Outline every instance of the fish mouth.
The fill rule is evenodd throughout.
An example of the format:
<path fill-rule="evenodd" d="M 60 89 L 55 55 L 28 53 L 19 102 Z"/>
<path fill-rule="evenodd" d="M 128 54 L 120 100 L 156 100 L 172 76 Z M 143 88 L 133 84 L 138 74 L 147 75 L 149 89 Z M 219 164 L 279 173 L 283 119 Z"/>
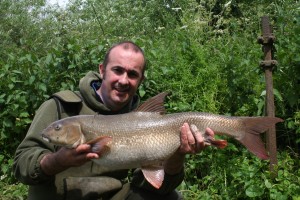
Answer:
<path fill-rule="evenodd" d="M 42 139 L 48 142 L 50 142 L 50 139 L 49 138 L 44 136 L 45 135 L 42 135 Z"/>

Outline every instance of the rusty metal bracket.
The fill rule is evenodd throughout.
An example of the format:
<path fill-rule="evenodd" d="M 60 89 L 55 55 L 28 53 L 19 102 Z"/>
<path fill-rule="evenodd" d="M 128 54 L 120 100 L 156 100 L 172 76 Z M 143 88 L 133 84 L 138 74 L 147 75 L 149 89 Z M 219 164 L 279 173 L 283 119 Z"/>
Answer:
<path fill-rule="evenodd" d="M 273 44 L 275 41 L 275 37 L 272 32 L 272 27 L 270 24 L 269 19 L 267 16 L 263 16 L 265 17 L 262 17 L 262 36 L 258 37 L 258 44 L 259 42 L 262 46 L 262 50 L 264 53 L 264 60 L 260 62 L 260 67 L 264 70 L 268 70 L 273 71 L 277 65 L 279 63 L 275 60 L 274 60 L 273 56 L 275 49 Z"/>
<path fill-rule="evenodd" d="M 276 38 L 273 34 L 269 35 L 263 36 L 258 37 L 257 42 L 258 40 L 258 43 L 263 45 L 264 44 L 273 44 L 275 42 Z"/>
<path fill-rule="evenodd" d="M 260 67 L 264 68 L 262 69 L 268 68 L 272 68 L 272 69 L 276 66 L 277 66 L 278 63 L 277 60 L 265 60 L 260 62 Z"/>

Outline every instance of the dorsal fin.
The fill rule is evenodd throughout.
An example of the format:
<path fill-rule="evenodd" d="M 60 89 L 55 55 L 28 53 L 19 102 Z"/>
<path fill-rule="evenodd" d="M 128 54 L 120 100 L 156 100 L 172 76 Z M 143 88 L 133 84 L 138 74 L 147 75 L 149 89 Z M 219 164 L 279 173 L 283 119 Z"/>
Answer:
<path fill-rule="evenodd" d="M 157 112 L 161 114 L 165 114 L 166 112 L 164 105 L 164 100 L 165 98 L 168 94 L 168 92 L 163 92 L 147 100 L 142 104 L 134 111 L 139 112 Z"/>

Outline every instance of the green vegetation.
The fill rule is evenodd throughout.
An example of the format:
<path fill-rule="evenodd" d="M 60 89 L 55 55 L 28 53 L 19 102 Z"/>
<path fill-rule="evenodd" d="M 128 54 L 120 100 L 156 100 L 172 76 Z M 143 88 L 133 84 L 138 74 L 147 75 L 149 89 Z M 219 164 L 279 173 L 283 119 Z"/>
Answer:
<path fill-rule="evenodd" d="M 300 199 L 300 163 L 299 159 L 300 133 L 299 89 L 300 85 L 300 5 L 298 0 L 255 1 L 235 0 L 230 1 L 220 0 L 168 0 L 162 1 L 146 0 L 88 0 L 84 1 L 72 0 L 65 9 L 46 5 L 44 0 L 31 1 L 27 0 L 0 0 L 0 6 L 0 123 L 0 180 L 0 199 L 25 199 L 27 187 L 14 179 L 12 171 L 12 163 L 15 150 L 25 135 L 37 108 L 45 100 L 54 92 L 65 89 L 77 89 L 79 78 L 89 70 L 97 70 L 107 49 L 114 43 L 123 40 L 133 40 L 145 50 L 147 58 L 146 80 L 138 91 L 144 100 L 162 91 L 172 91 L 165 104 L 169 112 L 199 111 L 241 116 L 249 116 L 264 115 L 265 85 L 264 75 L 259 66 L 263 54 L 256 40 L 261 35 L 260 18 L 265 15 L 270 17 L 276 39 L 275 48 L 275 58 L 279 63 L 274 72 L 274 86 L 276 115 L 286 120 L 277 126 L 278 162 L 278 176 L 273 179 L 269 171 L 269 162 L 259 160 L 246 151 L 244 147 L 229 139 L 229 146 L 223 150 L 209 148 L 198 155 L 189 156 L 186 163 L 186 179 L 178 188 L 187 199 Z"/>

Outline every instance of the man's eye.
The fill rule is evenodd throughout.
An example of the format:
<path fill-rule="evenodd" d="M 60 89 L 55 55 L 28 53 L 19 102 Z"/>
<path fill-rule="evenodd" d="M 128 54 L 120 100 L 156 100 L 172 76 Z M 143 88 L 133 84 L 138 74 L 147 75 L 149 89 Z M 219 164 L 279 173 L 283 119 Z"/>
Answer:
<path fill-rule="evenodd" d="M 114 73 L 118 74 L 122 74 L 124 70 L 120 68 L 115 68 L 113 69 L 112 69 Z"/>
<path fill-rule="evenodd" d="M 130 78 L 135 79 L 139 78 L 139 74 L 136 72 L 129 72 L 128 75 Z"/>

